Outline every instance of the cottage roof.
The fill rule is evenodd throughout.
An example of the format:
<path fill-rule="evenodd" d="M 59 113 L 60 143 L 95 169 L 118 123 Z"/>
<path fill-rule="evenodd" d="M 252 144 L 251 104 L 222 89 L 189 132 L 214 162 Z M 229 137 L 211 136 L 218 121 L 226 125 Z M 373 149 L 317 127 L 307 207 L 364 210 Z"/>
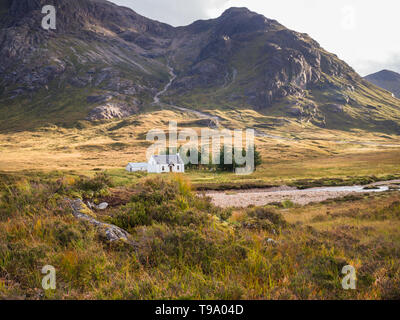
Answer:
<path fill-rule="evenodd" d="M 180 155 L 155 155 L 153 157 L 156 163 L 160 165 L 169 165 L 174 164 L 172 165 L 179 164 L 183 164 L 183 161 Z"/>
<path fill-rule="evenodd" d="M 127 165 L 133 168 L 138 168 L 148 166 L 148 164 L 146 163 L 130 163 Z"/>

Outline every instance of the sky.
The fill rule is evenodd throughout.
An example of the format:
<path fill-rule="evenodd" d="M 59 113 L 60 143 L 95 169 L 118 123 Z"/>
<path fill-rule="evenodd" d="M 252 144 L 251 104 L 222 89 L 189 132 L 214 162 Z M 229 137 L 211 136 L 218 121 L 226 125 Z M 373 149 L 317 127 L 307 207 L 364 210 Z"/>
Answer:
<path fill-rule="evenodd" d="M 308 34 L 317 41 L 327 50 L 338 55 L 343 60 L 352 66 L 359 74 L 363 76 L 385 69 L 393 70 L 400 73 L 400 43 L 398 35 L 400 28 L 400 0 L 256 0 L 112 0 L 112 2 L 131 8 L 138 13 L 147 17 L 176 26 L 188 25 L 196 20 L 215 18 L 219 16 L 227 9 L 231 7 L 246 7 L 271 19 L 276 20 L 290 29 Z"/>

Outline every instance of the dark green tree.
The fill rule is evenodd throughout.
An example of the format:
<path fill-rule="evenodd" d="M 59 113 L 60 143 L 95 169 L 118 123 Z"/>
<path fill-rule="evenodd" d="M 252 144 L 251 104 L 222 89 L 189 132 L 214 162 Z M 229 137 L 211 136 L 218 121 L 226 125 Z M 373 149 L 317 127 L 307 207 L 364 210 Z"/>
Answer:
<path fill-rule="evenodd" d="M 254 168 L 255 166 L 254 170 L 256 171 L 257 167 L 261 165 L 262 163 L 262 158 L 260 152 L 258 151 L 257 150 L 256 146 L 254 146 Z"/>
<path fill-rule="evenodd" d="M 192 148 L 186 151 L 186 156 L 189 160 L 190 158 L 190 156 L 197 151 L 197 163 L 192 163 L 192 161 L 188 161 L 190 162 L 186 165 L 186 168 L 191 169 L 199 169 L 201 165 L 201 158 L 202 154 L 200 150 L 196 150 L 195 148 Z"/>

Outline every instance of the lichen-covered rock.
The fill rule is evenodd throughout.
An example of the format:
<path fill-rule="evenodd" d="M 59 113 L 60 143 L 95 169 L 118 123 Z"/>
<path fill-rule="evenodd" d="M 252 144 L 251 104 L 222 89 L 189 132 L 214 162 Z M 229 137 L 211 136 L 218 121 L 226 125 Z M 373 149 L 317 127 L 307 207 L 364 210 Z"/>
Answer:
<path fill-rule="evenodd" d="M 99 106 L 91 110 L 87 118 L 87 120 L 93 121 L 98 120 L 114 119 L 116 118 L 121 119 L 132 115 L 138 112 L 138 106 L 133 104 L 129 105 L 125 103 L 107 103 L 107 104 Z"/>
<path fill-rule="evenodd" d="M 74 216 L 79 219 L 87 222 L 95 226 L 104 238 L 111 242 L 122 241 L 131 245 L 137 248 L 137 243 L 133 241 L 130 234 L 124 230 L 114 225 L 109 224 L 101 222 L 94 218 L 94 214 L 80 199 L 74 200 L 66 199 L 72 209 Z"/>
<path fill-rule="evenodd" d="M 102 203 L 101 203 L 97 206 L 95 207 L 99 210 L 104 210 L 108 208 L 108 203 L 104 202 Z"/>
<path fill-rule="evenodd" d="M 267 239 L 265 240 L 267 241 L 265 241 L 267 245 L 270 245 L 274 246 L 278 245 L 278 242 L 276 240 L 269 238 Z"/>
<path fill-rule="evenodd" d="M 87 207 L 88 205 L 89 209 L 104 210 L 108 208 L 109 204 L 106 202 L 101 203 L 98 205 L 95 204 L 88 201 L 87 203 Z"/>

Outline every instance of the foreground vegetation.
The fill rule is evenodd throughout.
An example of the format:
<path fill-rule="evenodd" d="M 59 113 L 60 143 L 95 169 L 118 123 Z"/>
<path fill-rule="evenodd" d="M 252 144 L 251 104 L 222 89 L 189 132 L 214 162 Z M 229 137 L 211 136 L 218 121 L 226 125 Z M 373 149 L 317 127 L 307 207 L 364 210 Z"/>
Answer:
<path fill-rule="evenodd" d="M 192 193 L 190 183 L 181 176 L 147 177 L 139 178 L 134 184 L 116 187 L 115 181 L 105 174 L 98 174 L 92 178 L 54 173 L 50 174 L 0 174 L 0 298 L 53 299 L 400 299 L 400 194 L 397 190 L 383 194 L 354 196 L 298 208 L 287 202 L 270 207 L 222 210 L 211 205 L 210 200 Z M 90 225 L 74 218 L 65 198 L 80 198 L 96 202 L 107 201 L 111 205 L 106 211 L 89 212 L 100 221 L 114 224 L 128 231 L 137 245 L 133 247 L 125 242 L 109 243 Z M 341 268 L 346 265 L 353 265 L 357 271 L 357 290 L 344 291 L 341 286 Z M 44 291 L 41 287 L 43 265 L 53 265 L 57 272 L 57 290 Z"/>

